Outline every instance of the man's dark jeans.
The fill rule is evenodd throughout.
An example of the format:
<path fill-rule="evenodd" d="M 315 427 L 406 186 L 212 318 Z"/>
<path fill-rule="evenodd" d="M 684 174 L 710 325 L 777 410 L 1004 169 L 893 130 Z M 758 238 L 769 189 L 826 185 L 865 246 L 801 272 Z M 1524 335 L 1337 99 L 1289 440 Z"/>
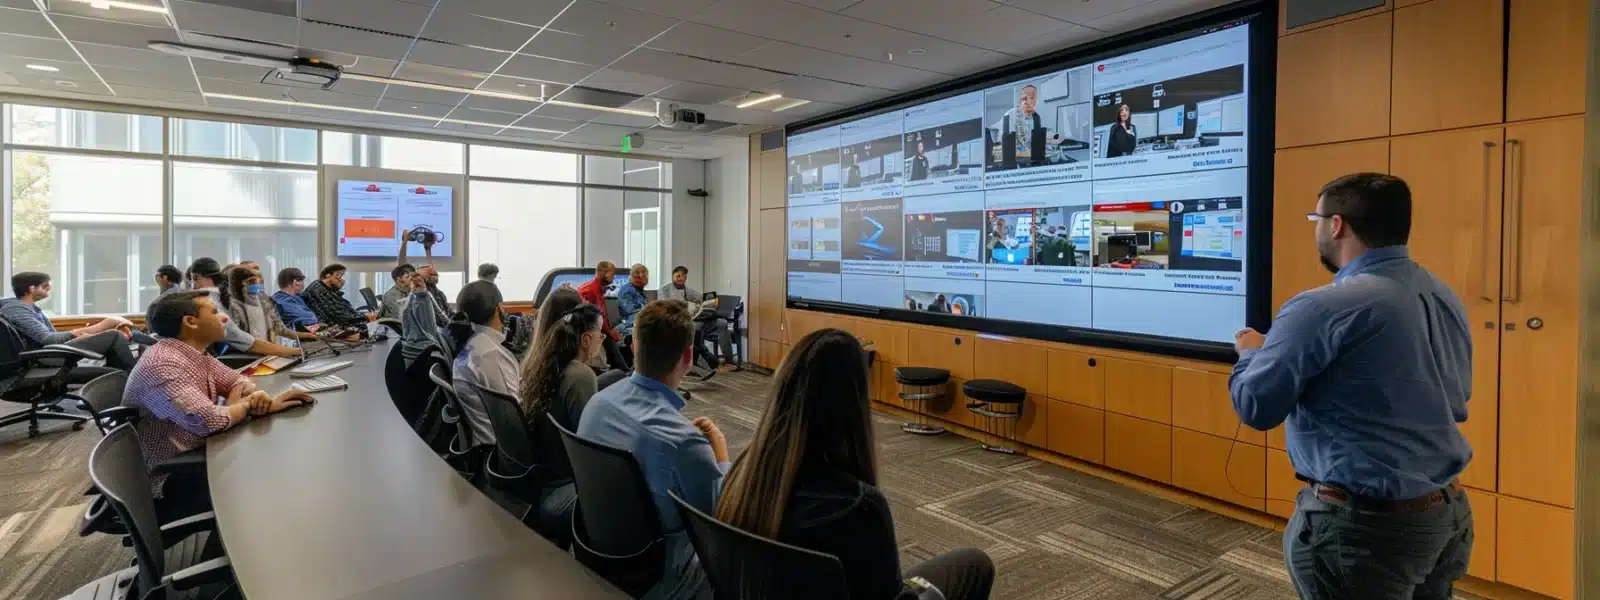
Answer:
<path fill-rule="evenodd" d="M 1387 514 L 1359 511 L 1318 498 L 1308 486 L 1300 491 L 1296 501 L 1296 510 L 1284 534 L 1284 550 L 1287 569 L 1302 600 L 1447 600 L 1453 596 L 1453 582 L 1465 575 L 1474 539 L 1472 511 L 1464 491 L 1446 491 L 1448 502 L 1421 512 Z"/>

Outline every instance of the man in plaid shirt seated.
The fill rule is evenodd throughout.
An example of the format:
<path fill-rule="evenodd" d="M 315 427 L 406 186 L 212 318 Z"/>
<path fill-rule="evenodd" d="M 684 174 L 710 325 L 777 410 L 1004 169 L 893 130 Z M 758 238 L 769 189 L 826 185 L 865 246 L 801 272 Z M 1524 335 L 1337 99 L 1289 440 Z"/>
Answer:
<path fill-rule="evenodd" d="M 310 401 L 308 394 L 292 389 L 272 397 L 206 352 L 208 347 L 224 338 L 226 319 L 204 291 L 174 292 L 158 297 L 149 310 L 150 328 L 162 338 L 147 350 L 128 376 L 122 404 L 140 409 L 141 417 L 137 431 L 146 464 L 152 467 L 182 453 L 201 447 L 206 437 L 225 430 L 253 417 L 275 413 Z M 151 476 L 159 521 L 164 523 L 211 509 L 206 473 L 181 472 Z"/>
<path fill-rule="evenodd" d="M 338 263 L 332 263 L 319 270 L 319 279 L 307 285 L 301 295 L 321 323 L 327 325 L 341 325 L 349 327 L 360 327 L 378 317 L 375 313 L 358 313 L 339 290 L 345 285 L 344 277 L 347 267 Z"/>

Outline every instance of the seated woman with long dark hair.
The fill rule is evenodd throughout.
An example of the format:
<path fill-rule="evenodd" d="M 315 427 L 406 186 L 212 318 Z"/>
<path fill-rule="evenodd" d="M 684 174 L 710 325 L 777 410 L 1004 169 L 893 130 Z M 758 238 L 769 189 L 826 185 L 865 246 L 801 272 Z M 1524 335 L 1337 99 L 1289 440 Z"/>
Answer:
<path fill-rule="evenodd" d="M 994 580 L 994 563 L 979 549 L 961 549 L 942 555 L 902 572 L 892 518 L 887 501 L 877 486 L 877 460 L 868 397 L 869 375 L 860 343 L 848 332 L 825 328 L 804 337 L 792 350 L 775 375 L 767 409 L 751 443 L 728 473 L 715 517 L 739 529 L 785 543 L 836 556 L 843 564 L 853 600 L 894 600 L 907 587 L 905 581 L 917 578 L 938 588 L 948 600 L 985 600 Z"/>
<path fill-rule="evenodd" d="M 604 357 L 602 322 L 599 308 L 581 302 L 546 325 L 521 365 L 519 397 L 522 403 L 523 424 L 529 435 L 540 471 L 540 501 L 536 531 L 553 539 L 562 539 L 570 532 L 569 524 L 577 499 L 572 470 L 559 433 L 550 422 L 549 415 L 570 431 L 575 431 L 584 407 L 597 390 L 596 373 L 587 363 L 597 356 Z M 541 310 L 551 310 L 547 302 Z"/>
<path fill-rule="evenodd" d="M 531 347 L 537 348 L 544 332 L 573 309 L 585 303 L 577 291 L 569 286 L 562 286 L 552 291 L 538 309 L 535 331 Z M 628 373 L 619 369 L 610 369 L 605 351 L 596 356 L 579 358 L 597 372 L 597 389 L 603 389 L 626 377 Z M 524 369 L 526 381 L 526 365 Z"/>

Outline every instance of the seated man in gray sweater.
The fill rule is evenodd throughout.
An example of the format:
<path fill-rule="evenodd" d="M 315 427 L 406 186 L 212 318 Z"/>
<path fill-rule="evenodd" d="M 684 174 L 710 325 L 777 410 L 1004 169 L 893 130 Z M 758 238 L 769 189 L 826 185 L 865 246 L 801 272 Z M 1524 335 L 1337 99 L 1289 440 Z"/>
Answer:
<path fill-rule="evenodd" d="M 28 347 L 22 350 L 30 350 L 53 344 L 62 344 L 97 353 L 105 357 L 107 367 L 122 370 L 131 369 L 135 362 L 130 341 L 132 326 L 128 320 L 117 316 L 109 316 L 93 325 L 68 331 L 57 331 L 37 304 L 49 298 L 52 288 L 50 275 L 38 272 L 18 272 L 10 280 L 15 297 L 0 300 L 0 316 L 19 333 Z"/>
<path fill-rule="evenodd" d="M 667 300 L 678 300 L 688 303 L 695 322 L 695 336 L 693 344 L 696 357 L 705 360 L 711 369 L 704 375 L 702 380 L 708 379 L 715 375 L 719 362 L 718 357 L 704 347 L 705 339 L 715 330 L 719 323 L 716 318 L 717 298 L 703 300 L 703 296 L 695 289 L 687 285 L 688 268 L 680 265 L 675 267 L 672 272 L 671 282 L 661 287 L 658 293 L 658 299 Z M 724 356 L 732 353 L 727 335 L 723 335 L 719 341 L 727 349 L 723 351 Z"/>

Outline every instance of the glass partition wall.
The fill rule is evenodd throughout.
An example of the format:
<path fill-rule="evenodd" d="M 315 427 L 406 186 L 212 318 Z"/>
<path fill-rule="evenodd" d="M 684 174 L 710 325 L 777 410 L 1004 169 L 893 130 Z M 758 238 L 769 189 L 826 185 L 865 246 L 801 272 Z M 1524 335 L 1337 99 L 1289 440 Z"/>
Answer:
<path fill-rule="evenodd" d="M 141 313 L 157 293 L 153 274 L 163 263 L 183 268 L 198 257 L 209 256 L 224 264 L 250 259 L 260 263 L 271 290 L 278 270 L 296 266 L 314 278 L 318 268 L 317 214 L 321 165 L 368 166 L 466 175 L 468 270 L 441 273 L 441 288 L 451 299 L 483 262 L 499 266 L 498 283 L 508 301 L 530 301 L 542 276 L 550 269 L 610 259 L 620 265 L 645 264 L 656 280 L 661 274 L 663 202 L 670 201 L 672 163 L 653 160 L 331 130 L 24 104 L 0 104 L 1 231 L 4 235 L 2 275 L 38 270 L 52 275 L 54 292 L 42 306 L 50 316 Z M 349 275 L 345 292 L 356 306 L 364 304 L 357 290 L 371 286 L 379 295 L 393 283 L 387 271 Z"/>

